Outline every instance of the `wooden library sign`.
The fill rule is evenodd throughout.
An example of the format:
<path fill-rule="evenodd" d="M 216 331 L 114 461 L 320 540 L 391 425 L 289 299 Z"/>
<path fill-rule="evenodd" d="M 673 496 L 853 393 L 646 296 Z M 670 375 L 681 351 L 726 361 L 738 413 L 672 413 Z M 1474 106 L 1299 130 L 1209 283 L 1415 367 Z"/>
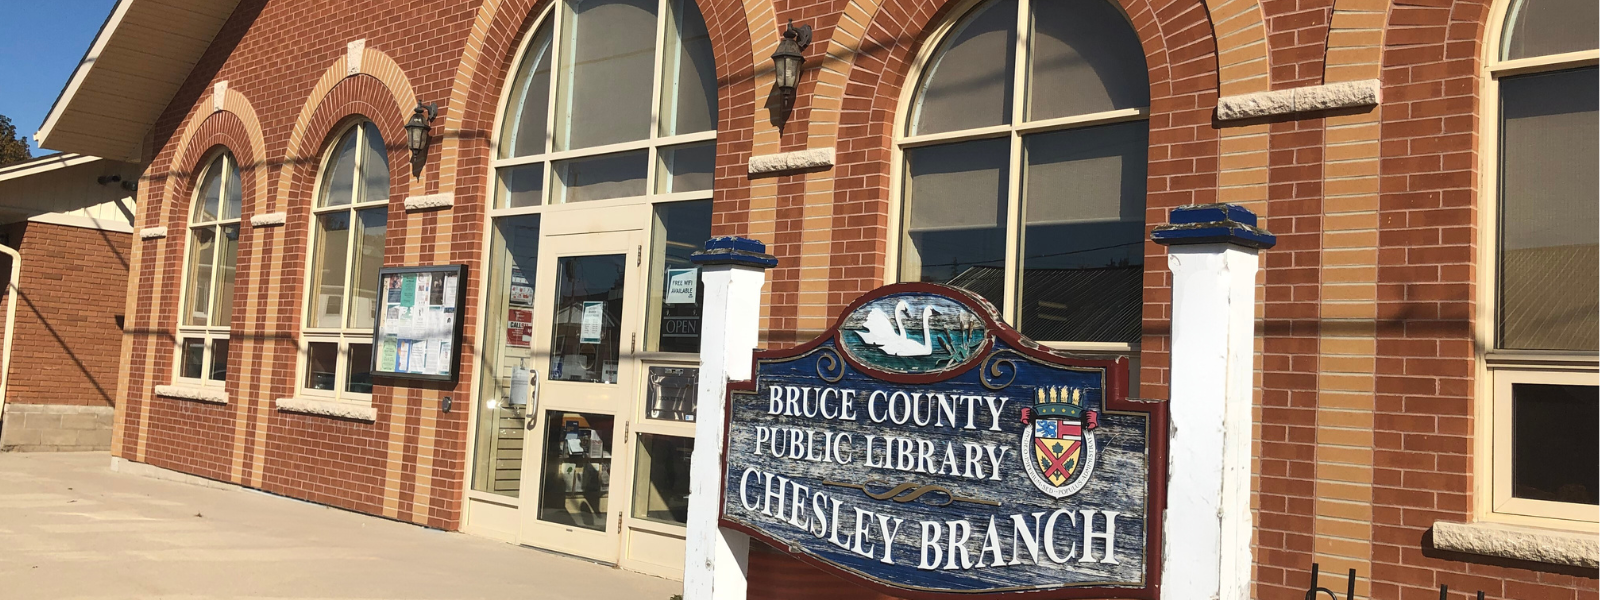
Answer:
<path fill-rule="evenodd" d="M 807 562 L 883 593 L 916 599 L 993 594 L 1030 598 L 1157 598 L 1159 578 L 1167 430 L 1165 404 L 1128 401 L 1128 358 L 1074 356 L 1041 347 L 1004 324 L 988 302 L 959 288 L 909 282 L 883 287 L 861 298 L 821 337 L 796 348 L 756 353 L 752 380 L 730 389 L 720 525 L 747 533 Z"/>

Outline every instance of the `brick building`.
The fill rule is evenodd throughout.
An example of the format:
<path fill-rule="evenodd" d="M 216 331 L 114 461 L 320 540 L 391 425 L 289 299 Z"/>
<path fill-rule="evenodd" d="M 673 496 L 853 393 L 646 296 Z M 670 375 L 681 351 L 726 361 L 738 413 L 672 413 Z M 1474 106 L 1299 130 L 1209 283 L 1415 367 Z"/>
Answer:
<path fill-rule="evenodd" d="M 779 258 L 763 298 L 761 340 L 773 348 L 807 341 L 862 292 L 891 281 L 948 281 L 985 295 L 1024 333 L 1058 348 L 1129 355 L 1139 398 L 1166 399 L 1170 286 L 1162 249 L 1147 238 L 1173 206 L 1224 201 L 1254 209 L 1280 242 L 1264 255 L 1258 326 L 1257 598 L 1302 598 L 1313 561 L 1333 590 L 1354 567 L 1359 598 L 1432 598 L 1440 584 L 1497 598 L 1595 598 L 1597 343 L 1596 20 L 1594 3 L 1577 0 L 849 0 L 831 1 L 633 0 L 358 2 L 122 0 L 38 135 L 44 147 L 142 163 L 113 453 L 119 458 L 400 520 L 542 547 L 669 577 L 680 573 L 699 305 L 685 256 L 711 234 L 756 237 Z M 375 334 L 381 267 L 460 264 L 467 268 L 458 377 L 440 382 L 373 374 L 407 364 Z M 752 596 L 868 595 L 768 548 L 752 551 Z M 775 88 L 770 57 L 789 21 L 814 28 L 792 104 Z M 431 123 L 431 141 L 414 161 L 406 124 Z"/>
<path fill-rule="evenodd" d="M 56 154 L 0 168 L 0 244 L 16 250 L 20 259 L 16 294 L 11 293 L 9 276 L 18 265 L 8 256 L 0 261 L 0 280 L 6 303 L 15 302 L 13 332 L 10 336 L 8 376 L 0 393 L 0 451 L 47 451 L 104 450 L 110 447 L 125 307 L 134 212 L 132 188 L 140 174 L 140 165 L 70 154 Z"/>

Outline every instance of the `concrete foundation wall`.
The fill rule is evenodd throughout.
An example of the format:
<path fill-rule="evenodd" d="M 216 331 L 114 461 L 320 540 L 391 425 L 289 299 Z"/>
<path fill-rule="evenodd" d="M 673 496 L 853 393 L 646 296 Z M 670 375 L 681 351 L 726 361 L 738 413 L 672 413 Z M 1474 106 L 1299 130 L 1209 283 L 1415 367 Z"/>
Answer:
<path fill-rule="evenodd" d="M 0 421 L 0 451 L 39 451 L 48 452 L 71 451 L 104 451 L 110 448 L 114 411 L 113 407 L 99 406 L 44 405 L 7 403 Z"/>

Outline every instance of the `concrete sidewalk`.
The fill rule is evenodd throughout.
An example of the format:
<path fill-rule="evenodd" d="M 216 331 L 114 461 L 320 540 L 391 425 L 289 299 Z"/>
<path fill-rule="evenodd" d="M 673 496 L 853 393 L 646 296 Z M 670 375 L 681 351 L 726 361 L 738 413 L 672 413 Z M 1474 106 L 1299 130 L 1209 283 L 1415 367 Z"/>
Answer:
<path fill-rule="evenodd" d="M 664 600 L 682 591 L 680 583 L 457 533 L 442 532 L 250 491 L 210 488 L 111 472 L 108 453 L 59 454 L 0 453 L 0 599 L 216 598 L 379 599 L 597 599 Z"/>

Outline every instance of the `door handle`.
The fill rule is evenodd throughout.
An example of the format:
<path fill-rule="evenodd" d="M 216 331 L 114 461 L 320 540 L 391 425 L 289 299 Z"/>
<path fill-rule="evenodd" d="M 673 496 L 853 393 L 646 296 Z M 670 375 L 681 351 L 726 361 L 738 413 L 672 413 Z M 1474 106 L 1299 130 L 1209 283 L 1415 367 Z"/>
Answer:
<path fill-rule="evenodd" d="M 539 374 L 536 368 L 528 370 L 528 381 L 529 397 L 525 408 L 526 424 L 525 422 L 526 429 L 531 431 L 535 426 L 537 422 L 540 387 Z"/>

